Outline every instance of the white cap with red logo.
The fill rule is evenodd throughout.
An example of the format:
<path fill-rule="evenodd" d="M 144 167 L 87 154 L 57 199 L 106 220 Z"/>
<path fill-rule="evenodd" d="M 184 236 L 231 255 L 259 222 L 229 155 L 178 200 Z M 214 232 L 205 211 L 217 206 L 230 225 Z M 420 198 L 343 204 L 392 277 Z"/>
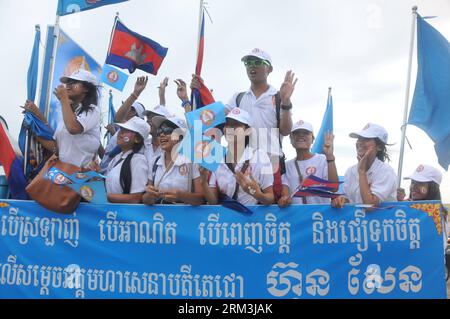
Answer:
<path fill-rule="evenodd" d="M 301 130 L 306 130 L 314 134 L 313 128 L 312 124 L 311 124 L 307 122 L 303 122 L 305 121 L 301 120 L 299 121 L 293 125 L 291 132 L 292 134 L 294 131 Z"/>
<path fill-rule="evenodd" d="M 440 184 L 442 180 L 442 174 L 440 171 L 433 167 L 428 165 L 419 165 L 415 171 L 414 172 L 414 173 L 409 176 L 404 178 L 406 180 L 410 179 L 419 182 L 428 182 L 432 181 L 440 185 Z"/>
<path fill-rule="evenodd" d="M 242 58 L 241 61 L 245 62 L 244 61 L 251 57 L 255 57 L 259 59 L 267 61 L 272 65 L 272 60 L 269 54 L 261 49 L 257 48 L 256 48 Z"/>
<path fill-rule="evenodd" d="M 361 137 L 366 138 L 377 138 L 383 142 L 385 144 L 387 144 L 388 138 L 388 134 L 386 130 L 381 126 L 372 123 L 368 123 L 363 129 L 363 130 L 358 132 L 354 132 L 349 135 L 352 138 L 357 138 Z"/>
<path fill-rule="evenodd" d="M 233 119 L 237 121 L 247 125 L 251 127 L 252 126 L 252 122 L 249 113 L 246 111 L 237 107 L 235 107 L 227 114 L 226 118 Z"/>
<path fill-rule="evenodd" d="M 134 116 L 129 120 L 125 123 L 117 123 L 118 126 L 140 134 L 145 141 L 148 137 L 150 132 L 150 127 L 146 121 L 138 117 Z"/>

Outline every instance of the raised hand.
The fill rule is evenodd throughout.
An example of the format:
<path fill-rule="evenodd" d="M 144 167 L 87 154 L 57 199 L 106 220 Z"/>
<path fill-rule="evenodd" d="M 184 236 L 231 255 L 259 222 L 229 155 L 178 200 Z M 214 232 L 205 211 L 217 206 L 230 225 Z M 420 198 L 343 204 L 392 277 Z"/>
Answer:
<path fill-rule="evenodd" d="M 200 76 L 193 74 L 192 76 L 192 80 L 190 86 L 191 89 L 201 89 L 202 86 L 204 82 L 202 78 Z"/>
<path fill-rule="evenodd" d="M 158 86 L 159 91 L 160 105 L 166 106 L 165 92 L 166 88 L 168 85 L 169 78 L 167 77 L 166 76 L 162 82 L 161 81 L 159 88 Z"/>
<path fill-rule="evenodd" d="M 358 166 L 358 172 L 361 173 L 365 173 L 369 170 L 375 159 L 377 152 L 377 151 L 376 147 L 371 147 L 373 148 L 368 149 L 364 155 L 359 161 Z"/>
<path fill-rule="evenodd" d="M 54 93 L 55 95 L 61 103 L 66 102 L 70 102 L 67 91 L 66 87 L 63 85 L 59 85 L 56 89 L 55 87 Z"/>
<path fill-rule="evenodd" d="M 148 79 L 148 77 L 146 76 L 141 76 L 143 77 L 138 77 L 135 84 L 134 91 L 133 93 L 138 97 L 145 89 L 147 85 Z"/>
<path fill-rule="evenodd" d="M 325 135 L 325 139 L 323 147 L 323 151 L 325 156 L 326 156 L 327 160 L 333 160 L 334 158 L 334 135 L 331 133 L 326 133 Z"/>
<path fill-rule="evenodd" d="M 187 88 L 186 84 L 183 80 L 179 79 L 178 79 L 174 81 L 176 83 L 177 87 L 177 96 L 181 99 L 179 100 L 184 101 L 189 100 L 187 92 Z"/>
<path fill-rule="evenodd" d="M 292 70 L 291 70 L 286 73 L 284 81 L 281 86 L 280 90 L 280 94 L 281 100 L 282 105 L 288 105 L 292 102 L 291 101 L 290 99 L 294 91 L 296 84 L 298 80 Z"/>

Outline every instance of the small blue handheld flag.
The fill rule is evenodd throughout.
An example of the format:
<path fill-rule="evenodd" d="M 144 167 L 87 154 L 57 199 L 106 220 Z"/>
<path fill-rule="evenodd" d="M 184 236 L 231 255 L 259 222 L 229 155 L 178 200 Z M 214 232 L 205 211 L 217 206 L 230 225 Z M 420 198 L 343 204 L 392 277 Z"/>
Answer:
<path fill-rule="evenodd" d="M 107 64 L 106 63 L 103 67 L 101 77 L 101 82 L 106 84 L 114 88 L 119 91 L 123 91 L 124 88 L 127 82 L 129 75 Z"/>

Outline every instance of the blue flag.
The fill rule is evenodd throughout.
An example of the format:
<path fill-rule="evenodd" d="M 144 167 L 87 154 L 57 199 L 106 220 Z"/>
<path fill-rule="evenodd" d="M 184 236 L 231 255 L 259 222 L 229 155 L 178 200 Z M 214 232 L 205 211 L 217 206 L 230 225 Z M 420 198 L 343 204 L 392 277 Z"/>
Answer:
<path fill-rule="evenodd" d="M 218 167 L 223 161 L 226 153 L 226 149 L 222 145 L 218 143 L 214 140 L 201 134 L 200 130 L 195 132 L 190 131 L 183 139 L 179 149 L 179 153 L 190 159 L 192 163 L 196 163 L 212 172 L 216 171 Z"/>
<path fill-rule="evenodd" d="M 127 82 L 129 75 L 107 64 L 106 63 L 103 67 L 101 76 L 100 81 L 116 89 L 117 90 L 122 92 Z"/>
<path fill-rule="evenodd" d="M 200 129 L 202 133 L 211 128 L 218 126 L 226 121 L 225 116 L 225 106 L 220 102 L 215 102 L 202 108 L 185 114 L 188 126 L 190 130 L 198 130 Z"/>
<path fill-rule="evenodd" d="M 315 142 L 312 148 L 312 152 L 314 153 L 318 153 L 323 154 L 323 146 L 325 141 L 325 137 L 326 133 L 333 133 L 333 102 L 332 100 L 331 89 L 328 98 L 326 110 L 323 119 L 321 127 L 317 136 L 316 137 Z"/>
<path fill-rule="evenodd" d="M 113 96 L 111 90 L 110 92 L 109 101 L 108 118 L 108 124 L 113 124 L 115 118 L 116 112 L 114 108 L 113 101 Z"/>
<path fill-rule="evenodd" d="M 450 163 L 450 127 L 449 123 L 450 115 L 450 43 L 440 33 L 429 24 L 419 15 L 417 17 L 417 42 L 418 70 L 415 90 L 410 113 L 408 123 L 416 126 L 425 131 L 435 144 L 435 148 L 440 165 L 447 170 Z"/>
<path fill-rule="evenodd" d="M 58 0 L 57 16 L 62 16 L 97 8 L 103 6 L 122 2 L 129 1 L 127 0 Z"/>
<path fill-rule="evenodd" d="M 39 53 L 40 38 L 41 36 L 40 28 L 37 24 L 36 29 L 35 38 L 32 53 L 28 70 L 27 79 L 27 99 L 31 101 L 35 101 L 37 83 L 38 75 Z"/>

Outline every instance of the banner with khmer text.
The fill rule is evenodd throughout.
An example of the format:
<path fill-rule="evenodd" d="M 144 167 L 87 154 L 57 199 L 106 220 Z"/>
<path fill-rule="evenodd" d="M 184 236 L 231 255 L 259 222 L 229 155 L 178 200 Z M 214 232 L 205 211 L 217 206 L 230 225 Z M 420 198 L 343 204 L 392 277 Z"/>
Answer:
<path fill-rule="evenodd" d="M 439 206 L 436 202 L 424 203 L 398 203 L 371 211 L 360 207 L 348 206 L 341 210 L 325 205 L 292 206 L 283 210 L 276 207 L 251 207 L 253 214 L 246 215 L 218 206 L 189 207 L 185 206 L 104 205 L 81 204 L 75 215 L 58 215 L 45 210 L 34 202 L 18 201 L 0 201 L 0 298 L 250 298 L 254 299 L 303 298 L 446 298 L 442 229 Z"/>

